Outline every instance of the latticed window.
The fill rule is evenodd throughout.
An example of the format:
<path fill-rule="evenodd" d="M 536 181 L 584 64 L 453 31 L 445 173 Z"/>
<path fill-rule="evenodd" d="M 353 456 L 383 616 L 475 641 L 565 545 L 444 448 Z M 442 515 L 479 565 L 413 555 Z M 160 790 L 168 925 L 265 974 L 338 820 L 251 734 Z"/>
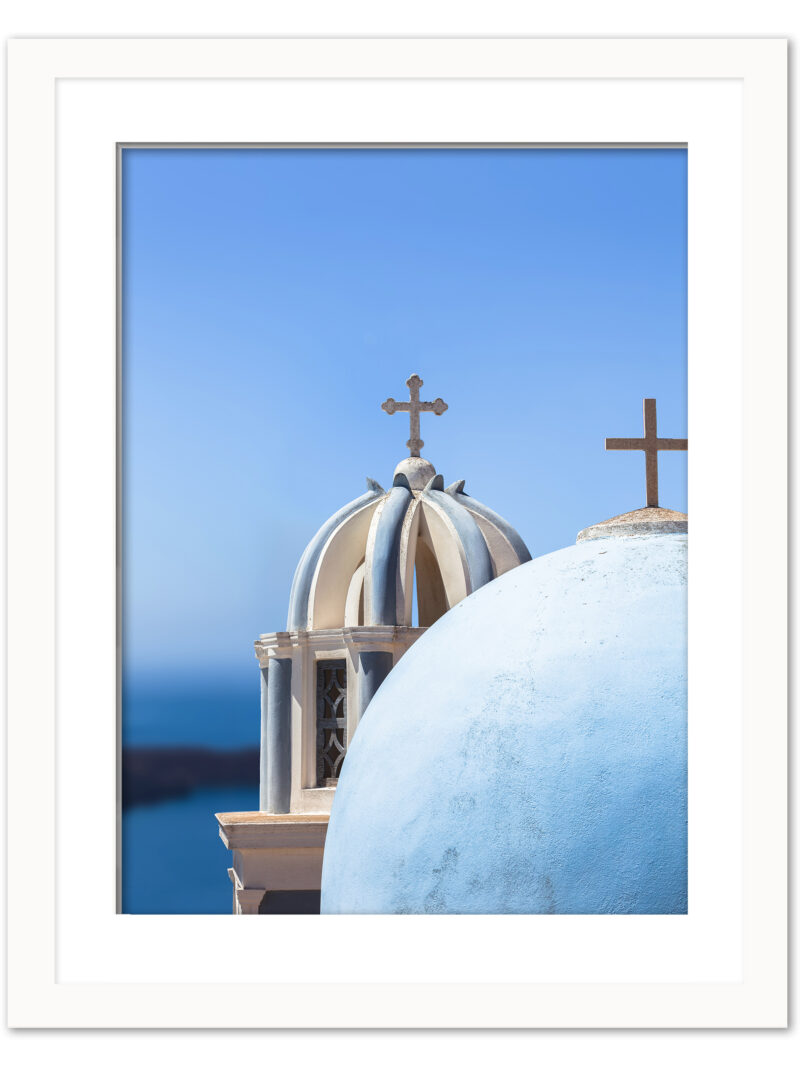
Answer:
<path fill-rule="evenodd" d="M 335 786 L 339 776 L 347 745 L 346 716 L 346 660 L 319 661 L 317 666 L 317 786 Z"/>

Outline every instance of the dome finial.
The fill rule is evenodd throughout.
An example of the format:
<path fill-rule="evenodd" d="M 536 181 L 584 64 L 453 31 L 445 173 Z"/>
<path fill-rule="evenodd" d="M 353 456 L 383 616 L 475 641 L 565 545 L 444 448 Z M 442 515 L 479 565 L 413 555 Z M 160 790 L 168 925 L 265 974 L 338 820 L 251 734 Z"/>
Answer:
<path fill-rule="evenodd" d="M 687 450 L 687 439 L 671 439 L 659 438 L 657 431 L 656 400 L 652 398 L 643 399 L 644 438 L 605 438 L 605 450 L 641 450 L 645 452 L 646 462 L 646 507 L 659 508 L 658 493 L 658 451 L 663 450 Z"/>
<path fill-rule="evenodd" d="M 412 374 L 406 381 L 410 394 L 410 402 L 398 402 L 392 397 L 388 398 L 381 406 L 384 411 L 391 415 L 398 411 L 409 412 L 410 420 L 410 437 L 406 444 L 409 449 L 411 457 L 419 457 L 424 441 L 420 439 L 420 425 L 419 416 L 421 412 L 432 412 L 439 416 L 447 410 L 448 406 L 440 397 L 432 402 L 420 401 L 419 397 L 420 387 L 424 384 L 422 379 L 416 374 Z"/>

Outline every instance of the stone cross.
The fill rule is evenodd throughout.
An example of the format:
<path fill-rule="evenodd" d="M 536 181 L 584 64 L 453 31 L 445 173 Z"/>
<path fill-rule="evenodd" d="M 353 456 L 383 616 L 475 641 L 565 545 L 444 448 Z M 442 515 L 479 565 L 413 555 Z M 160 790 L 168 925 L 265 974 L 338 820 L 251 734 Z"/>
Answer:
<path fill-rule="evenodd" d="M 659 438 L 657 432 L 656 399 L 643 399 L 644 438 L 605 438 L 605 450 L 641 450 L 645 452 L 646 462 L 646 485 L 647 507 L 658 507 L 658 451 L 663 450 L 687 450 L 688 444 L 687 439 L 677 439 Z"/>
<path fill-rule="evenodd" d="M 440 397 L 432 401 L 421 402 L 419 398 L 420 387 L 424 384 L 422 379 L 418 375 L 414 374 L 406 381 L 410 394 L 410 402 L 398 402 L 393 398 L 388 398 L 381 406 L 383 410 L 392 416 L 396 411 L 409 412 L 410 420 L 410 437 L 406 444 L 412 457 L 419 457 L 424 441 L 420 439 L 420 422 L 419 417 L 421 412 L 432 412 L 439 416 L 447 410 L 448 406 Z"/>

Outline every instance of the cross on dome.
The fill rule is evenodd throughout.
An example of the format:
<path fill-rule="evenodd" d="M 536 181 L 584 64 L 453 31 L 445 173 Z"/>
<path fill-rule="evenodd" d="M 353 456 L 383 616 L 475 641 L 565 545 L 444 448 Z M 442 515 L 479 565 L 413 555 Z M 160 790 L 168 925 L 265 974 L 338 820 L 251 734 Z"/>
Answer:
<path fill-rule="evenodd" d="M 605 450 L 641 450 L 645 452 L 646 462 L 646 485 L 647 507 L 659 507 L 658 496 L 658 452 L 662 450 L 688 450 L 688 439 L 679 439 L 659 438 L 657 432 L 656 400 L 652 398 L 643 399 L 644 438 L 605 438 Z"/>
<path fill-rule="evenodd" d="M 420 388 L 425 382 L 416 374 L 412 374 L 406 382 L 410 393 L 410 402 L 398 402 L 392 397 L 388 398 L 381 406 L 384 411 L 391 415 L 398 411 L 403 412 L 409 412 L 410 422 L 410 437 L 406 444 L 412 457 L 419 457 L 424 441 L 420 439 L 420 422 L 419 417 L 421 412 L 432 412 L 438 416 L 442 415 L 449 407 L 439 396 L 433 401 L 420 401 L 419 396 Z"/>

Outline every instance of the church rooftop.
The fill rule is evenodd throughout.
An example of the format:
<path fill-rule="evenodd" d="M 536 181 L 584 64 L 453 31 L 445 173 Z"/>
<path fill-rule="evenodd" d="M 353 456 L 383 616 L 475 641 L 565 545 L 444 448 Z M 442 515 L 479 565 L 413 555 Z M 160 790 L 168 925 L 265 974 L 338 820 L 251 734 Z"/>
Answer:
<path fill-rule="evenodd" d="M 686 514 L 658 506 L 658 452 L 663 451 L 686 451 L 688 446 L 687 439 L 659 438 L 657 428 L 656 399 L 646 398 L 643 402 L 644 437 L 640 438 L 605 438 L 605 450 L 634 450 L 644 452 L 646 463 L 646 506 L 608 519 L 590 526 L 579 532 L 576 541 L 581 542 L 601 538 L 659 534 L 688 533 L 688 522 Z"/>
<path fill-rule="evenodd" d="M 420 414 L 441 415 L 449 406 L 439 397 L 432 401 L 420 401 L 421 378 L 414 373 L 406 380 L 411 399 L 401 402 L 389 397 L 381 406 L 388 414 L 407 413 L 410 421 L 409 452 L 395 467 L 391 488 L 384 490 L 376 480 L 367 479 L 367 492 L 346 505 L 324 523 L 305 550 L 295 573 L 290 598 L 287 631 L 316 631 L 362 627 L 428 627 L 461 600 L 496 577 L 530 560 L 532 555 L 517 531 L 502 517 L 464 491 L 464 479 L 447 486 L 429 459 L 421 456 Z"/>
<path fill-rule="evenodd" d="M 688 533 L 688 515 L 670 509 L 658 507 L 645 507 L 610 518 L 586 528 L 579 533 L 576 540 L 580 542 L 601 538 L 657 534 Z"/>

